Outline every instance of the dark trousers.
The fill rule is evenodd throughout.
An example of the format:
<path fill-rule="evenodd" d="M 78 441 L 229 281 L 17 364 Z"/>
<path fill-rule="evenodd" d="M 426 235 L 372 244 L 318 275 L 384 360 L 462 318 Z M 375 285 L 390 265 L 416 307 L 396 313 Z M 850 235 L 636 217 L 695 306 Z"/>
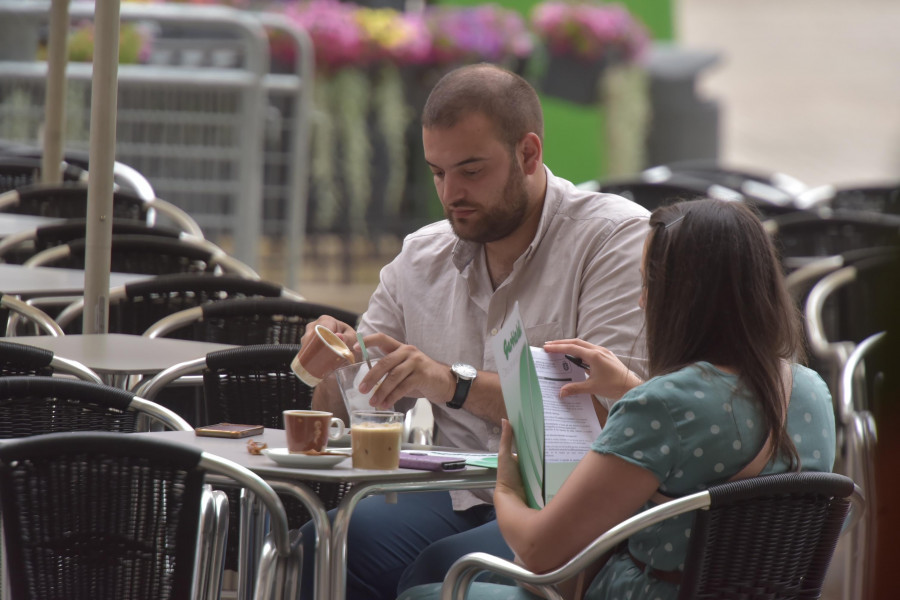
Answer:
<path fill-rule="evenodd" d="M 500 535 L 492 505 L 482 505 L 463 511 L 453 511 L 449 492 L 398 493 L 396 504 L 387 503 L 383 496 L 371 496 L 360 501 L 352 514 L 348 535 L 347 600 L 394 600 L 400 592 L 415 585 L 442 581 L 445 573 L 456 559 L 470 552 L 482 551 L 512 560 L 513 554 Z M 314 566 L 314 530 L 311 522 L 302 527 L 304 550 L 301 598 L 312 598 Z M 334 510 L 328 514 L 333 520 Z"/>

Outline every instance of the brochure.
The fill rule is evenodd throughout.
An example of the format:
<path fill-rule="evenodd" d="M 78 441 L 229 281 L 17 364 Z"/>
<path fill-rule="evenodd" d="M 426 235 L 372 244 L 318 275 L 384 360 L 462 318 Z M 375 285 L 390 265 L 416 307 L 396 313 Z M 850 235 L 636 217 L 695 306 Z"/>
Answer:
<path fill-rule="evenodd" d="M 539 348 L 529 346 L 524 333 L 524 326 L 516 303 L 502 330 L 494 338 L 492 345 L 508 417 L 514 431 L 519 464 L 529 505 L 535 508 L 543 507 L 555 494 L 600 433 L 601 428 L 589 395 L 576 395 L 561 399 L 558 392 L 564 384 L 585 380 L 586 372 L 572 363 L 561 354 L 550 354 Z"/>

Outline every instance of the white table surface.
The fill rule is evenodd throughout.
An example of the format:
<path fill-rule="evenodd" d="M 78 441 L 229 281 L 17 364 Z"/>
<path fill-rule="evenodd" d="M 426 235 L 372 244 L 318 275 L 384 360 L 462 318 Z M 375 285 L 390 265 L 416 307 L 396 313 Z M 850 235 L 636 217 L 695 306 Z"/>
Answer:
<path fill-rule="evenodd" d="M 437 472 L 411 469 L 377 470 L 353 469 L 350 458 L 331 468 L 319 469 L 283 468 L 264 455 L 251 455 L 247 450 L 247 440 L 263 441 L 271 448 L 286 447 L 285 431 L 277 429 L 265 429 L 263 435 L 237 439 L 196 436 L 192 432 L 170 431 L 135 434 L 161 437 L 199 447 L 204 451 L 229 459 L 253 471 L 275 487 L 277 491 L 293 491 L 278 488 L 281 482 L 300 489 L 301 493 L 293 493 L 304 505 L 311 514 L 318 534 L 315 595 L 316 600 L 331 600 L 344 597 L 346 589 L 346 544 L 350 516 L 358 501 L 367 495 L 412 491 L 489 488 L 495 486 L 496 470 L 470 466 L 461 471 Z M 354 486 L 343 496 L 333 522 L 329 522 L 322 502 L 302 482 L 309 481 L 353 482 Z"/>
<path fill-rule="evenodd" d="M 0 293 L 20 296 L 24 299 L 41 296 L 81 296 L 84 292 L 84 271 L 79 269 L 70 269 L 46 267 L 25 267 L 21 265 L 7 264 L 0 264 Z M 110 274 L 110 287 L 116 287 L 128 283 L 153 277 L 153 275 L 120 273 L 114 272 Z"/>
<path fill-rule="evenodd" d="M 46 336 L 28 336 L 0 337 L 0 340 L 29 345 L 53 351 L 55 355 L 80 362 L 100 375 L 146 375 L 155 374 L 175 364 L 202 357 L 211 352 L 236 347 L 232 345 L 162 338 L 152 338 L 135 335 L 113 334 L 75 334 L 58 337 Z"/>

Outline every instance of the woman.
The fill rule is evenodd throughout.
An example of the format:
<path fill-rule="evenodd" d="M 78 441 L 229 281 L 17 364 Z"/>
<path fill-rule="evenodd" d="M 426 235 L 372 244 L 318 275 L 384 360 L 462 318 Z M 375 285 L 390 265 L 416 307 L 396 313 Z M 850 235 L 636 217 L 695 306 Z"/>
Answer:
<path fill-rule="evenodd" d="M 651 230 L 644 248 L 642 307 L 645 311 L 650 380 L 642 382 L 607 350 L 576 339 L 547 343 L 544 350 L 572 354 L 590 365 L 587 381 L 564 386 L 560 394 L 588 393 L 620 399 L 614 404 L 602 433 L 550 503 L 539 511 L 526 506 L 520 475 L 512 451 L 513 432 L 507 421 L 503 424 L 495 502 L 499 525 L 506 541 L 529 570 L 542 573 L 558 568 L 604 531 L 664 498 L 686 495 L 729 480 L 761 454 L 768 459 L 761 474 L 798 470 L 831 471 L 835 453 L 835 430 L 830 393 L 818 374 L 791 361 L 802 352 L 799 317 L 784 287 L 780 265 L 770 240 L 754 213 L 743 204 L 700 199 L 660 208 L 650 218 Z M 590 584 L 584 598 L 675 599 L 693 517 L 688 513 L 631 537 L 627 547 L 611 557 Z M 476 582 L 469 598 L 533 598 L 525 589 Z M 433 598 L 440 586 L 422 586 L 404 593 L 402 600 Z"/>

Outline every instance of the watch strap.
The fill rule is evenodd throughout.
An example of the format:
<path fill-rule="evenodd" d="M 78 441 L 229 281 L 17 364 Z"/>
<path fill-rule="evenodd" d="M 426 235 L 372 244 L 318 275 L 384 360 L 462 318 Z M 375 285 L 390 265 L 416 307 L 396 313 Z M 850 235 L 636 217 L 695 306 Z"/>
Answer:
<path fill-rule="evenodd" d="M 445 405 L 450 408 L 457 409 L 461 409 L 467 397 L 472 384 L 473 379 L 466 379 L 456 374 L 457 382 L 455 392 L 451 400 Z"/>

